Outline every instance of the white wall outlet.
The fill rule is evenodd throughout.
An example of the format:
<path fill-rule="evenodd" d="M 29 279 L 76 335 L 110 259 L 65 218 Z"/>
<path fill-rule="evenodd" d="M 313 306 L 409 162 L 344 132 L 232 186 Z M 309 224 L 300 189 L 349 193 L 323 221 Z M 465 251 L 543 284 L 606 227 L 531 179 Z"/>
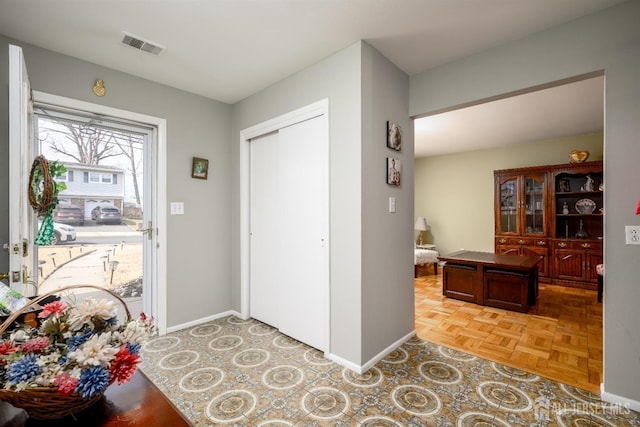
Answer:
<path fill-rule="evenodd" d="M 625 239 L 627 245 L 640 245 L 640 225 L 626 225 L 625 228 Z"/>
<path fill-rule="evenodd" d="M 389 206 L 388 208 L 390 213 L 395 213 L 396 211 L 396 198 L 394 197 L 389 197 Z"/>

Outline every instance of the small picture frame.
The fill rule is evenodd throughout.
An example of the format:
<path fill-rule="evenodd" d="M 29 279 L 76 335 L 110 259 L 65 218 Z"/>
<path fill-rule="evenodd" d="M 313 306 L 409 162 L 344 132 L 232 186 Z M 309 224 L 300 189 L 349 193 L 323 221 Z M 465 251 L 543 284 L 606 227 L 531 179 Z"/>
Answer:
<path fill-rule="evenodd" d="M 570 180 L 567 178 L 562 178 L 558 180 L 558 192 L 570 192 L 571 190 Z"/>
<path fill-rule="evenodd" d="M 387 174 L 386 172 L 387 179 L 387 184 L 395 186 L 400 186 L 401 178 L 401 161 L 395 158 L 387 157 Z"/>
<path fill-rule="evenodd" d="M 400 125 L 390 121 L 387 121 L 387 147 L 388 147 L 396 151 L 401 151 L 402 141 L 402 131 Z"/>
<path fill-rule="evenodd" d="M 193 157 L 192 166 L 192 170 L 191 177 L 198 179 L 208 179 L 208 172 L 209 162 L 207 159 L 201 158 Z"/>

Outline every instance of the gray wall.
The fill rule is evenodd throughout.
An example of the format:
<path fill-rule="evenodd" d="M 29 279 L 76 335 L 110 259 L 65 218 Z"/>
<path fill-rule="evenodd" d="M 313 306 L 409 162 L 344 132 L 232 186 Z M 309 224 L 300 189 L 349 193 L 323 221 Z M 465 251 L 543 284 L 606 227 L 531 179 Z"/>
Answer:
<path fill-rule="evenodd" d="M 239 179 L 239 132 L 244 129 L 323 99 L 329 98 L 330 204 L 331 208 L 330 217 L 330 327 L 331 333 L 330 352 L 339 354 L 345 359 L 356 363 L 361 360 L 360 341 L 361 322 L 360 225 L 360 158 L 361 154 L 360 107 L 360 43 L 356 43 L 324 60 L 234 105 L 232 141 L 234 176 Z M 234 181 L 233 225 L 234 276 L 233 309 L 240 311 L 239 223 L 239 181 Z"/>
<path fill-rule="evenodd" d="M 398 339 L 414 331 L 413 237 L 414 151 L 413 121 L 408 118 L 408 76 L 368 44 L 363 44 L 362 73 L 362 283 L 362 331 L 363 361 L 367 361 Z M 386 146 L 386 120 L 400 124 L 402 131 L 402 145 L 400 153 Z M 386 157 L 392 157 L 401 161 L 401 185 L 397 187 L 386 184 Z M 396 197 L 396 213 L 388 213 L 388 197 Z"/>
<path fill-rule="evenodd" d="M 29 45 L 13 42 L 23 48 L 30 79 L 34 90 L 163 118 L 167 120 L 167 201 L 181 201 L 185 203 L 185 216 L 171 216 L 167 214 L 166 236 L 168 256 L 167 276 L 168 290 L 168 312 L 167 323 L 169 327 L 228 310 L 230 306 L 231 256 L 228 249 L 230 244 L 231 156 L 229 144 L 230 134 L 231 106 L 208 99 Z M 0 216 L 0 243 L 8 241 L 8 151 L 8 44 L 12 41 L 0 35 L 0 92 L 4 102 L 0 102 L 0 177 Z M 210 162 L 209 179 L 205 181 L 190 178 L 192 156 L 208 158 Z M 98 77 L 106 82 L 107 95 L 101 99 L 92 94 L 93 83 Z M 7 271 L 8 255 L 4 252 L 0 257 L 0 270 Z"/>
<path fill-rule="evenodd" d="M 359 366 L 413 329 L 413 296 L 411 284 L 411 220 L 413 212 L 412 158 L 412 129 L 408 119 L 408 79 L 365 43 L 357 42 L 310 67 L 234 105 L 233 143 L 234 165 L 239 165 L 239 131 L 322 99 L 329 98 L 330 158 L 330 239 L 331 267 L 330 280 L 331 354 Z M 405 126 L 406 146 L 403 157 L 407 162 L 406 185 L 392 192 L 384 183 L 386 150 L 384 136 L 387 119 L 394 119 Z M 391 193 L 397 196 L 398 212 L 395 216 L 386 213 L 386 200 Z M 237 285 L 234 290 L 234 309 L 240 309 L 240 291 Z M 384 240 L 381 247 L 365 251 L 363 247 L 376 245 L 371 239 Z M 239 267 L 234 265 L 234 283 L 239 283 Z M 233 218 L 239 218 L 239 202 L 235 201 Z M 371 105 L 389 101 L 389 106 L 379 109 Z M 235 237 L 240 233 L 237 220 L 233 225 Z M 239 259 L 239 249 L 234 247 L 236 263 Z M 382 229 L 375 227 L 379 219 L 384 223 Z M 383 327 L 378 337 L 374 332 L 378 326 Z M 384 292 L 380 297 L 369 295 L 378 291 Z M 393 295 L 385 304 L 381 297 Z M 239 194 L 237 181 L 234 194 Z M 392 294 L 394 289 L 400 289 L 398 294 Z"/>
<path fill-rule="evenodd" d="M 635 205 L 640 195 L 640 170 L 637 166 L 640 150 L 638 139 L 640 132 L 640 83 L 640 27 L 637 19 L 640 14 L 640 1 L 631 1 L 598 13 L 500 47 L 495 48 L 414 76 L 410 80 L 410 113 L 415 116 L 550 82 L 600 70 L 605 70 L 605 148 L 604 152 L 606 192 L 605 207 L 605 257 L 606 271 L 604 313 L 604 392 L 640 402 L 640 313 L 638 306 L 640 295 L 638 280 L 640 273 L 640 247 L 624 245 L 624 224 L 640 224 L 640 218 L 635 215 Z"/>

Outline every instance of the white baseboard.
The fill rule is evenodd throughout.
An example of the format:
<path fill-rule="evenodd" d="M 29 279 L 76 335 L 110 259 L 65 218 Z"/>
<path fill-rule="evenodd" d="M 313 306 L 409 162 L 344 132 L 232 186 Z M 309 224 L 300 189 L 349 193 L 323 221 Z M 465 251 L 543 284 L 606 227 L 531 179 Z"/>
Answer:
<path fill-rule="evenodd" d="M 365 372 L 362 370 L 360 365 L 354 363 L 342 358 L 331 353 L 325 353 L 324 356 L 328 359 L 356 373 L 361 374 Z"/>
<path fill-rule="evenodd" d="M 414 336 L 415 336 L 415 329 L 392 344 L 380 352 L 363 365 L 359 365 L 331 353 L 325 355 L 325 357 L 346 368 L 359 374 L 363 374 L 373 367 L 377 363 Z"/>
<path fill-rule="evenodd" d="M 242 318 L 241 314 L 234 310 L 230 310 L 224 312 L 209 316 L 185 323 L 173 326 L 167 328 L 167 333 L 175 332 L 181 330 L 192 327 L 212 321 L 225 317 L 232 315 Z"/>
<path fill-rule="evenodd" d="M 613 404 L 621 410 L 626 409 L 630 409 L 637 412 L 640 412 L 640 402 L 627 398 L 610 393 L 604 390 L 604 383 L 601 383 L 600 387 L 601 391 L 601 395 L 600 396 L 603 401 Z"/>

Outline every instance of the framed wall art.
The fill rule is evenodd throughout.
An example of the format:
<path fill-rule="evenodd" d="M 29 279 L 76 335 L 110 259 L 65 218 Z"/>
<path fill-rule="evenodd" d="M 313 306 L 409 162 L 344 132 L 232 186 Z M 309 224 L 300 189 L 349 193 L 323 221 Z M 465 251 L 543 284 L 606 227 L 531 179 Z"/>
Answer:
<path fill-rule="evenodd" d="M 199 179 L 208 179 L 208 173 L 209 161 L 206 159 L 194 157 L 192 163 L 192 170 L 191 177 Z"/>
<path fill-rule="evenodd" d="M 400 186 L 401 176 L 401 164 L 400 160 L 394 158 L 388 157 L 387 160 L 387 184 L 396 186 Z"/>
<path fill-rule="evenodd" d="M 400 151 L 402 144 L 402 132 L 401 128 L 398 124 L 388 121 L 387 122 L 387 147 L 388 147 L 396 151 Z"/>

